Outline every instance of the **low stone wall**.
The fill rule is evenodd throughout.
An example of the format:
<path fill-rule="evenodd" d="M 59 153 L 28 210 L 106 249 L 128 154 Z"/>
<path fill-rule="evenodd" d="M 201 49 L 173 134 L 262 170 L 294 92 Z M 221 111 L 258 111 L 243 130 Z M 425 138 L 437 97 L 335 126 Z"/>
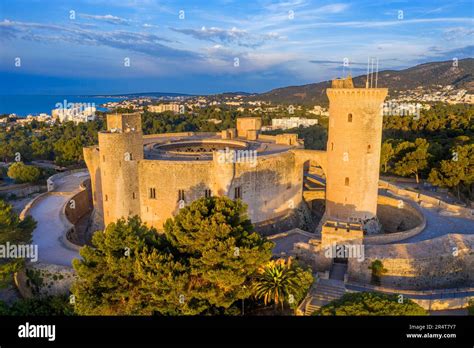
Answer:
<path fill-rule="evenodd" d="M 388 233 L 377 235 L 364 236 L 364 244 L 369 245 L 376 245 L 387 244 L 402 241 L 418 234 L 426 227 L 426 218 L 422 211 L 416 203 L 406 202 L 408 201 L 402 201 L 404 205 L 400 208 L 404 211 L 408 211 L 419 219 L 419 224 L 416 226 L 408 230 L 400 232 Z M 379 195 L 378 199 L 378 203 L 380 204 L 392 206 L 398 209 L 401 200 L 385 196 Z"/>
<path fill-rule="evenodd" d="M 87 169 L 85 168 L 79 168 L 81 169 L 76 169 L 63 172 L 59 173 L 53 175 L 47 179 L 47 187 L 48 191 L 53 191 L 56 187 L 56 181 L 64 177 L 72 174 L 75 173 L 87 171 Z"/>
<path fill-rule="evenodd" d="M 442 310 L 461 309 L 467 307 L 470 299 L 474 298 L 474 288 L 463 288 L 453 289 L 433 290 L 419 291 L 401 290 L 379 286 L 375 286 L 350 282 L 346 282 L 346 292 L 360 292 L 360 290 L 354 290 L 350 287 L 363 287 L 365 291 L 371 291 L 389 294 L 403 295 L 403 296 L 412 300 L 426 310 Z"/>
<path fill-rule="evenodd" d="M 333 258 L 326 257 L 321 245 L 320 240 L 316 239 L 312 239 L 307 243 L 302 243 L 304 242 L 294 244 L 294 248 L 292 252 L 292 255 L 301 260 L 312 268 L 313 272 L 325 272 L 332 268 Z"/>
<path fill-rule="evenodd" d="M 92 211 L 92 205 L 91 184 L 90 179 L 86 179 L 81 185 L 82 190 L 71 197 L 65 207 L 64 211 L 65 215 L 70 222 L 75 225 L 84 215 Z"/>
<path fill-rule="evenodd" d="M 463 286 L 472 286 L 474 282 L 474 254 L 472 250 L 474 243 L 474 235 L 449 234 L 434 239 L 408 244 L 376 245 L 366 245 L 365 250 L 365 259 L 361 262 L 351 257 L 348 261 L 348 268 L 349 280 L 354 282 L 370 284 L 372 276 L 371 265 L 374 260 L 381 260 L 386 271 L 381 277 L 381 285 L 392 288 L 421 290 L 422 289 L 452 288 Z"/>
<path fill-rule="evenodd" d="M 34 193 L 37 193 L 46 190 L 46 186 L 38 185 L 24 184 L 21 184 L 17 185 L 10 185 L 2 187 L 0 187 L 0 196 L 4 196 L 6 198 L 13 196 L 20 198 L 26 197 Z"/>
<path fill-rule="evenodd" d="M 266 238 L 269 240 L 279 239 L 280 238 L 289 236 L 295 234 L 301 234 L 311 238 L 315 238 L 315 234 L 302 230 L 298 228 L 294 228 L 294 229 L 280 233 L 269 236 Z"/>
<path fill-rule="evenodd" d="M 275 141 L 276 137 L 275 135 L 269 135 L 263 134 L 259 134 L 258 137 L 259 141 L 260 140 Z"/>
<path fill-rule="evenodd" d="M 86 179 L 80 186 L 81 191 L 78 192 L 69 199 L 64 206 L 60 214 L 60 217 L 65 227 L 65 232 L 63 236 L 62 241 L 66 246 L 74 250 L 79 250 L 82 246 L 82 244 L 77 242 L 79 239 L 76 234 L 78 231 L 76 227 L 78 223 L 86 214 L 90 214 L 93 209 L 91 186 L 91 182 L 90 179 Z"/>
<path fill-rule="evenodd" d="M 474 209 L 457 205 L 447 203 L 439 199 L 423 194 L 414 192 L 409 190 L 403 189 L 384 180 L 379 180 L 379 187 L 384 188 L 394 193 L 394 194 L 407 197 L 417 202 L 422 203 L 428 204 L 439 208 L 456 214 L 469 219 L 474 219 Z"/>
<path fill-rule="evenodd" d="M 35 197 L 30 201 L 27 204 L 24 208 L 19 215 L 20 220 L 22 220 L 27 216 L 30 214 L 30 210 L 43 199 L 49 194 L 49 192 L 45 192 Z"/>

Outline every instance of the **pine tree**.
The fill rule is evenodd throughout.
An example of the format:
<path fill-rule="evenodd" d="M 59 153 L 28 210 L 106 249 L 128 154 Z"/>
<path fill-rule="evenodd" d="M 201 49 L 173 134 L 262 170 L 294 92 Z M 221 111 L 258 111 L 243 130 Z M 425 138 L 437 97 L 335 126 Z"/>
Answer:
<path fill-rule="evenodd" d="M 415 175 L 416 183 L 419 183 L 419 175 L 420 171 L 428 167 L 428 160 L 430 156 L 428 151 L 429 147 L 429 144 L 426 139 L 421 138 L 417 138 L 413 144 L 408 142 L 400 144 L 399 147 L 404 148 L 401 151 L 403 154 L 402 158 L 395 164 L 395 173 L 399 175 L 404 176 Z"/>
<path fill-rule="evenodd" d="M 452 158 L 449 160 L 445 160 L 441 161 L 439 168 L 433 168 L 430 173 L 429 180 L 432 184 L 443 187 L 456 188 L 458 198 L 460 198 L 460 187 L 463 186 L 467 189 L 469 197 L 472 197 L 472 185 L 474 182 L 474 144 L 468 144 L 470 145 L 457 146 L 452 153 Z"/>
<path fill-rule="evenodd" d="M 226 197 L 215 197 L 197 200 L 183 210 L 173 219 L 169 219 L 165 225 L 165 233 L 173 248 L 175 248 L 181 260 L 188 262 L 190 269 L 192 296 L 196 301 L 206 301 L 210 308 L 229 308 L 235 301 L 249 297 L 251 293 L 250 286 L 251 277 L 261 265 L 267 262 L 271 257 L 271 249 L 274 245 L 253 231 L 253 227 L 246 215 L 246 206 L 239 200 L 233 201 Z"/>
<path fill-rule="evenodd" d="M 11 244 L 26 244 L 31 243 L 32 233 L 36 225 L 36 223 L 31 216 L 27 216 L 24 220 L 20 220 L 18 215 L 14 211 L 11 205 L 0 199 L 0 244 L 3 245 L 8 242 Z M 0 287 L 8 285 L 12 278 L 13 273 L 19 271 L 24 265 L 24 259 L 15 258 L 17 259 L 0 258 Z"/>
<path fill-rule="evenodd" d="M 93 237 L 93 247 L 87 246 L 81 249 L 82 260 L 74 260 L 73 265 L 77 272 L 78 278 L 72 289 L 76 301 L 75 309 L 79 314 L 94 315 L 135 315 L 222 314 L 240 299 L 245 299 L 251 295 L 250 283 L 256 270 L 270 259 L 273 244 L 253 231 L 253 227 L 246 215 L 246 207 L 240 200 L 233 201 L 225 197 L 199 199 L 181 210 L 176 217 L 165 222 L 165 234 L 160 234 L 154 229 L 143 225 L 137 216 L 126 221 L 122 219 L 109 225 L 103 233 L 97 232 Z"/>

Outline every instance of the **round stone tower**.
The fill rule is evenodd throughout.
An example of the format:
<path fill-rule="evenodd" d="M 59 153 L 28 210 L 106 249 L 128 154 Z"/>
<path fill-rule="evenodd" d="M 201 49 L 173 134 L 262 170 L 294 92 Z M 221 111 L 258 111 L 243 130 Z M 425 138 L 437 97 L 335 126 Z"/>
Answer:
<path fill-rule="evenodd" d="M 332 88 L 326 89 L 329 100 L 329 119 L 327 153 L 326 186 L 326 205 L 325 220 L 331 220 L 347 222 L 360 222 L 364 225 L 369 219 L 376 218 L 382 129 L 382 112 L 383 102 L 388 92 L 387 88 L 354 88 L 351 77 L 332 81 Z"/>
<path fill-rule="evenodd" d="M 100 166 L 100 171 L 102 187 L 102 197 L 104 222 L 105 226 L 121 218 L 140 214 L 140 207 L 138 177 L 138 161 L 144 158 L 141 124 L 141 117 L 139 113 L 132 113 L 130 114 L 121 114 L 107 115 L 107 131 L 103 132 L 99 132 Z"/>

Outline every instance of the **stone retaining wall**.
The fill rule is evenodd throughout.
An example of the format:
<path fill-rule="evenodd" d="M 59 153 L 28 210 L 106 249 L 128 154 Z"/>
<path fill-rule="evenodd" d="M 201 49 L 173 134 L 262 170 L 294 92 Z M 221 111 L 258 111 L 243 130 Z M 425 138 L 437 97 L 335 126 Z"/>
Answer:
<path fill-rule="evenodd" d="M 18 184 L 20 185 L 10 185 L 2 187 L 0 187 L 0 195 L 5 197 L 8 198 L 11 196 L 15 196 L 19 198 L 27 197 L 28 196 L 34 193 L 37 193 L 46 190 L 46 186 L 40 185 L 22 184 Z"/>
<path fill-rule="evenodd" d="M 80 191 L 73 195 L 66 203 L 61 210 L 60 217 L 65 227 L 65 232 L 62 238 L 62 242 L 69 248 L 75 250 L 79 250 L 82 245 L 79 245 L 74 242 L 77 238 L 73 235 L 77 233 L 76 225 L 79 221 L 82 218 L 87 214 L 92 212 L 93 206 L 92 200 L 91 183 L 90 179 L 85 179 L 80 186 Z"/>
<path fill-rule="evenodd" d="M 408 210 L 419 218 L 420 224 L 413 228 L 405 231 L 392 233 L 388 233 L 376 235 L 365 236 L 363 240 L 365 244 L 370 245 L 374 245 L 387 244 L 402 241 L 418 234 L 426 227 L 426 218 L 422 211 L 416 203 L 406 202 L 408 201 L 402 201 L 404 206 L 400 209 Z M 385 196 L 379 195 L 378 199 L 378 203 L 393 206 L 398 208 L 401 200 Z"/>
<path fill-rule="evenodd" d="M 426 195 L 401 188 L 388 182 L 383 180 L 379 180 L 379 187 L 384 188 L 398 195 L 407 197 L 417 202 L 424 203 L 431 205 L 450 212 L 455 213 L 465 218 L 474 219 L 474 209 L 457 205 L 447 203 L 437 198 Z"/>
<path fill-rule="evenodd" d="M 79 168 L 81 169 L 76 169 L 63 172 L 55 174 L 51 176 L 47 179 L 47 187 L 49 192 L 54 190 L 56 187 L 56 182 L 57 180 L 74 173 L 83 172 L 87 170 L 86 168 Z"/>
<path fill-rule="evenodd" d="M 405 244 L 379 245 L 369 245 L 365 247 L 365 259 L 361 262 L 351 257 L 348 261 L 348 268 L 349 280 L 354 282 L 370 284 L 372 276 L 371 265 L 374 260 L 381 260 L 386 271 L 381 277 L 381 285 L 392 288 L 420 290 L 425 289 L 450 288 L 464 286 L 472 286 L 474 282 L 474 253 L 472 249 L 474 242 L 474 235 L 450 234 L 417 243 Z"/>
<path fill-rule="evenodd" d="M 48 195 L 49 195 L 49 192 L 45 192 L 35 197 L 30 201 L 27 204 L 24 208 L 19 215 L 20 220 L 22 220 L 27 216 L 30 214 L 30 210 L 43 199 Z"/>
<path fill-rule="evenodd" d="M 84 215 L 92 211 L 92 199 L 90 183 L 90 179 L 86 179 L 81 185 L 82 190 L 77 193 L 71 197 L 65 207 L 64 211 L 65 215 L 70 222 L 75 225 Z"/>

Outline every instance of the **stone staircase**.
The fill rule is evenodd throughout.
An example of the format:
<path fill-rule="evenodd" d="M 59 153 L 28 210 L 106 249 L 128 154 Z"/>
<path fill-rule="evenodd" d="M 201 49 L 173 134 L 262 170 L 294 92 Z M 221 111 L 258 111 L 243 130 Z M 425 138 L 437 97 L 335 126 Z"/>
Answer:
<path fill-rule="evenodd" d="M 321 307 L 334 300 L 338 299 L 344 295 L 346 291 L 344 280 L 345 275 L 347 271 L 347 264 L 341 263 L 334 263 L 329 274 L 329 279 L 318 279 L 313 285 L 303 304 L 303 308 L 304 315 L 309 316 Z"/>
<path fill-rule="evenodd" d="M 309 316 L 318 309 L 323 306 L 334 300 L 338 299 L 344 295 L 345 291 L 345 286 L 343 281 L 331 279 L 319 279 L 308 295 L 304 305 L 304 315 Z"/>

